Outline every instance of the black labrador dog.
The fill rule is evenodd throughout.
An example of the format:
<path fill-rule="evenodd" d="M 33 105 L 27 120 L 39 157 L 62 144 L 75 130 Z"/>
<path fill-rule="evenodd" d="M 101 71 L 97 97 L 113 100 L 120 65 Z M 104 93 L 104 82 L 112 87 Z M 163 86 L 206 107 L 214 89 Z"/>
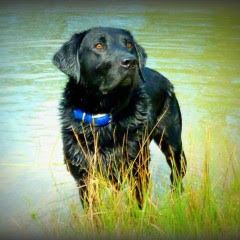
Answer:
<path fill-rule="evenodd" d="M 149 152 L 149 143 L 153 140 L 157 143 L 165 155 L 172 172 L 170 176 L 173 188 L 180 183 L 186 171 L 186 159 L 183 151 L 181 137 L 182 120 L 179 105 L 174 92 L 173 85 L 164 76 L 152 69 L 145 67 L 147 56 L 144 50 L 135 40 L 129 31 L 122 29 L 114 28 L 96 27 L 73 35 L 60 49 L 53 57 L 53 63 L 69 77 L 60 106 L 62 129 L 63 148 L 66 162 L 79 187 L 81 201 L 87 200 L 88 190 L 88 177 L 93 165 L 100 169 L 115 185 L 121 180 L 121 169 L 128 169 L 135 180 L 135 193 L 140 209 L 143 204 L 143 186 L 147 187 L 149 176 L 148 166 L 150 161 Z"/>

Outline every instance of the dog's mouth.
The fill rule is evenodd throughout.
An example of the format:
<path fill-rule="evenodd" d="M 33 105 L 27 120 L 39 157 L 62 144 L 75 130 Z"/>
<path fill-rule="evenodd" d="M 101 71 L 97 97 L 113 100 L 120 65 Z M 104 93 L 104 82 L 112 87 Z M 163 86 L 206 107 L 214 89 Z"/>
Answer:
<path fill-rule="evenodd" d="M 99 89 L 100 90 L 102 94 L 106 95 L 115 91 L 120 87 L 129 87 L 131 88 L 133 84 L 134 81 L 132 77 L 128 75 L 124 77 L 119 80 L 113 80 L 111 81 L 110 79 L 111 84 L 102 84 Z"/>

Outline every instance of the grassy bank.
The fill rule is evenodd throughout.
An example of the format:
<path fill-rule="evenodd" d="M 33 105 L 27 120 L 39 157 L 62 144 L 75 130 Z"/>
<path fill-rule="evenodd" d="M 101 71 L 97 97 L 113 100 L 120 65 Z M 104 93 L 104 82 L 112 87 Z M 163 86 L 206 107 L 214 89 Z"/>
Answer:
<path fill-rule="evenodd" d="M 79 239 L 187 239 L 220 239 L 237 238 L 240 233 L 240 169 L 238 163 L 238 157 L 234 148 L 230 150 L 226 148 L 216 149 L 212 149 L 210 136 L 208 132 L 206 136 L 205 153 L 202 159 L 202 165 L 197 173 L 190 167 L 194 165 L 194 160 L 190 153 L 188 174 L 184 182 L 185 193 L 179 194 L 178 192 L 172 193 L 167 184 L 161 191 L 155 186 L 154 181 L 150 181 L 150 186 L 149 190 L 145 192 L 145 203 L 143 209 L 139 210 L 138 206 L 133 196 L 130 184 L 125 183 L 121 185 L 120 191 L 115 191 L 113 185 L 99 174 L 95 173 L 90 181 L 91 190 L 89 194 L 90 203 L 88 211 L 83 211 L 79 201 L 69 200 L 64 208 L 68 211 L 58 210 L 53 210 L 51 214 L 51 220 L 52 226 L 51 230 L 46 233 L 49 238 L 60 239 L 70 238 Z"/>

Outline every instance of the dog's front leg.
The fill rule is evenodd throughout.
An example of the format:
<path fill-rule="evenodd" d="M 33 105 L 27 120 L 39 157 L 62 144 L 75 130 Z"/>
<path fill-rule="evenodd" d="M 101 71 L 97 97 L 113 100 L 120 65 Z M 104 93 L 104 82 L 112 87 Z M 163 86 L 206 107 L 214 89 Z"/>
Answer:
<path fill-rule="evenodd" d="M 79 178 L 78 183 L 79 195 L 83 208 L 86 208 L 87 209 L 89 205 L 88 192 L 88 190 L 87 177 L 85 177 L 80 179 Z"/>
<path fill-rule="evenodd" d="M 97 185 L 96 176 L 95 176 L 91 173 L 86 173 L 88 174 L 78 180 L 79 195 L 83 208 L 87 211 L 93 211 L 95 207 L 99 200 L 100 194 L 97 189 Z"/>

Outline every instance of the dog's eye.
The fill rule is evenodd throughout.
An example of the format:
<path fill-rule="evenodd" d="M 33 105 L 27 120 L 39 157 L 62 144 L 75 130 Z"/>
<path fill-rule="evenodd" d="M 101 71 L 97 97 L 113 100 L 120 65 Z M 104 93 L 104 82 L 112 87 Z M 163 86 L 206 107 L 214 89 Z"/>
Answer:
<path fill-rule="evenodd" d="M 102 50 L 103 49 L 103 45 L 100 43 L 99 43 L 94 47 L 98 50 Z"/>
<path fill-rule="evenodd" d="M 132 43 L 130 42 L 128 42 L 126 46 L 128 47 L 126 48 L 130 48 L 128 49 L 132 48 Z"/>

